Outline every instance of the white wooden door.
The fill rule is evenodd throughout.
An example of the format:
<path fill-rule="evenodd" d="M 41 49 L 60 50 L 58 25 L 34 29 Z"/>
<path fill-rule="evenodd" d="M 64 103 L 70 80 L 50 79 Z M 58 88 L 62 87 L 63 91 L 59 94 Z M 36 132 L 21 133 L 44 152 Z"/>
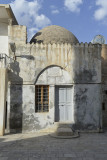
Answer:
<path fill-rule="evenodd" d="M 56 101 L 55 105 L 56 103 L 56 106 L 55 110 L 56 108 L 55 115 L 56 113 L 55 117 L 56 121 L 63 122 L 72 121 L 72 87 L 56 87 L 56 95 L 55 99 L 56 97 Z"/>

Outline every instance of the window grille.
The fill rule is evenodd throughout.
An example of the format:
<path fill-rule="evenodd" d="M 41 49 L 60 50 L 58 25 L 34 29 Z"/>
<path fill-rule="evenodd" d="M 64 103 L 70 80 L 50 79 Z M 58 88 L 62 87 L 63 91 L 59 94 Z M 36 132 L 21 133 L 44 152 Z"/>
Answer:
<path fill-rule="evenodd" d="M 36 87 L 36 112 L 48 112 L 49 110 L 49 86 L 43 85 L 39 85 L 37 86 Z"/>

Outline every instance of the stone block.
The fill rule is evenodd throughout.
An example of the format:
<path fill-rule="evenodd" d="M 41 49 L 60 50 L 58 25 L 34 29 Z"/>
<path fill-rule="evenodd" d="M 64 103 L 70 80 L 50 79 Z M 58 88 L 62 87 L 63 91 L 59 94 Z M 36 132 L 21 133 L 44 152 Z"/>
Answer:
<path fill-rule="evenodd" d="M 54 77 L 58 76 L 62 76 L 62 72 L 60 68 L 61 67 L 50 67 L 52 68 L 48 68 L 47 73 L 48 71 L 48 76 L 53 76 Z"/>

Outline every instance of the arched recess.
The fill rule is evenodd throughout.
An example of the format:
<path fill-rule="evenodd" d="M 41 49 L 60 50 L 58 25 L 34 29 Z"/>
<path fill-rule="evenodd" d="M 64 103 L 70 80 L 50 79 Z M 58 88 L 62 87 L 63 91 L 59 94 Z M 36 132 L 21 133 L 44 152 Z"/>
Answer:
<path fill-rule="evenodd" d="M 36 107 L 37 105 L 36 110 L 37 112 L 41 112 L 41 109 L 43 112 L 47 112 L 51 118 L 52 121 L 59 122 L 69 122 L 73 121 L 73 115 L 72 117 L 73 112 L 72 105 L 72 84 L 71 75 L 65 70 L 62 67 L 54 65 L 55 66 L 49 66 L 40 72 L 37 77 L 35 85 L 36 85 Z"/>
<path fill-rule="evenodd" d="M 35 85 L 43 84 L 44 85 L 51 85 L 49 84 L 53 85 L 51 84 L 55 85 L 66 84 L 70 84 L 72 82 L 71 77 L 71 75 L 64 69 L 60 66 L 54 65 L 50 65 L 52 66 L 49 66 L 43 69 L 38 75 L 35 81 Z"/>

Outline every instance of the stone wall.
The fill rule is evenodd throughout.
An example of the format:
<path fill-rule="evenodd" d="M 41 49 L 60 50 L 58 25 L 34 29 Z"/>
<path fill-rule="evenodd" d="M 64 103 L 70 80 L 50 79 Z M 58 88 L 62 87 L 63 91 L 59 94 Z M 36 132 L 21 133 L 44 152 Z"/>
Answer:
<path fill-rule="evenodd" d="M 107 127 L 107 84 L 102 84 L 102 122 L 104 127 Z"/>
<path fill-rule="evenodd" d="M 26 26 L 16 25 L 11 26 L 13 25 L 9 25 L 8 28 L 8 33 L 9 43 L 22 44 L 26 44 L 27 40 L 27 32 L 26 29 L 27 31 Z"/>
<path fill-rule="evenodd" d="M 107 127 L 107 45 L 102 45 L 102 54 L 101 52 L 102 58 L 102 108 L 103 118 L 102 116 L 103 122 L 103 126 L 106 127 Z"/>
<path fill-rule="evenodd" d="M 100 45 L 84 44 L 79 44 L 73 45 L 67 44 L 63 44 L 61 45 L 57 44 L 50 45 L 52 44 L 47 45 L 39 44 L 16 45 L 16 49 L 15 56 L 16 54 L 16 59 L 15 63 L 12 63 L 10 67 L 12 69 L 9 73 L 9 78 L 12 83 L 22 83 L 22 81 L 27 84 L 31 83 L 34 84 L 37 77 L 44 69 L 50 66 L 56 65 L 61 67 L 68 72 L 71 76 L 71 83 L 101 83 L 101 47 Z"/>
<path fill-rule="evenodd" d="M 102 83 L 107 84 L 107 45 L 102 45 L 102 49 L 101 53 L 102 59 Z"/>
<path fill-rule="evenodd" d="M 37 84 L 49 85 L 49 112 L 43 113 L 36 113 L 35 110 L 35 85 L 20 85 L 12 84 L 9 86 L 8 93 L 8 116 L 9 122 L 6 123 L 8 123 L 8 127 L 7 127 L 11 132 L 16 131 L 28 132 L 29 131 L 35 131 L 49 127 L 49 126 L 54 124 L 55 118 L 55 98 L 54 100 L 55 94 L 55 85 L 69 85 L 70 75 L 65 71 L 59 67 L 54 66 L 54 67 L 47 68 L 39 77 L 38 77 L 36 85 Z"/>
<path fill-rule="evenodd" d="M 85 131 L 90 130 L 97 130 L 99 131 L 102 127 L 102 114 L 101 103 L 102 99 L 101 94 L 101 85 L 97 84 L 80 84 L 76 84 L 78 85 L 74 85 L 74 93 L 73 97 L 74 111 L 74 128 L 82 131 L 85 130 Z"/>
<path fill-rule="evenodd" d="M 25 131 L 34 131 L 42 129 L 47 128 L 54 123 L 55 119 L 55 85 L 61 85 L 65 86 L 68 85 L 73 86 L 73 95 L 74 99 L 72 104 L 74 112 L 73 117 L 74 120 L 72 125 L 77 129 L 84 130 L 96 130 L 102 128 L 101 121 L 101 85 L 100 87 L 101 81 L 101 46 L 84 43 L 74 45 L 66 44 L 59 45 L 59 44 L 48 45 L 38 44 L 17 44 L 16 42 L 15 62 L 11 63 L 10 68 L 8 75 L 10 87 L 8 91 L 8 128 L 10 128 L 10 131 L 16 130 Z M 39 85 L 49 85 L 49 112 L 45 113 L 35 113 L 35 85 Z"/>
<path fill-rule="evenodd" d="M 9 120 L 8 125 L 10 132 L 19 132 L 17 131 L 24 132 L 32 132 L 40 130 L 45 128 L 49 128 L 50 126 L 54 126 L 55 120 L 55 85 L 50 85 L 49 88 L 49 112 L 43 113 L 36 113 L 35 110 L 35 85 L 10 85 L 9 89 L 8 102 L 8 116 Z M 85 84 L 81 84 L 83 85 L 77 84 L 79 85 L 72 85 L 72 90 L 73 96 L 72 94 L 73 99 L 72 108 L 73 115 L 72 119 L 72 123 L 71 123 L 74 129 L 82 131 L 98 131 L 102 128 L 102 124 L 101 103 L 101 86 L 97 84 L 91 84 L 89 85 Z M 68 84 L 63 84 L 64 87 Z"/>

